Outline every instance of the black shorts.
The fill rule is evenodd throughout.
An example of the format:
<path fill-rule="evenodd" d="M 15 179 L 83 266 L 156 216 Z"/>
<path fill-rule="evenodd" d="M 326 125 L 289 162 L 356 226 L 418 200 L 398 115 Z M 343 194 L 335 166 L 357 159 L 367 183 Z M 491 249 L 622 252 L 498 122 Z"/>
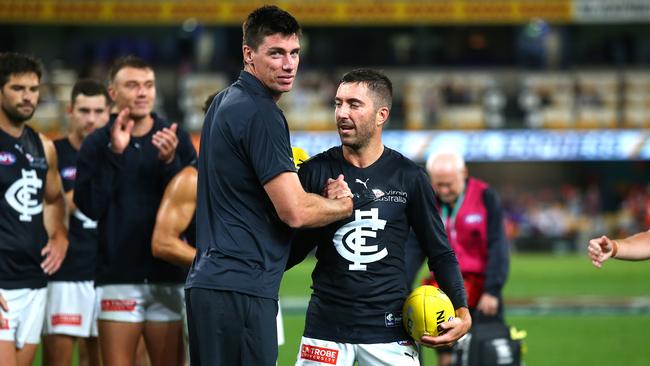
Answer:
<path fill-rule="evenodd" d="M 230 291 L 224 291 L 196 288 L 186 290 L 187 315 L 189 332 L 190 352 L 190 362 L 192 366 L 252 366 L 275 366 L 278 354 L 277 341 L 276 318 L 278 310 L 278 301 L 271 299 L 258 297 Z"/>

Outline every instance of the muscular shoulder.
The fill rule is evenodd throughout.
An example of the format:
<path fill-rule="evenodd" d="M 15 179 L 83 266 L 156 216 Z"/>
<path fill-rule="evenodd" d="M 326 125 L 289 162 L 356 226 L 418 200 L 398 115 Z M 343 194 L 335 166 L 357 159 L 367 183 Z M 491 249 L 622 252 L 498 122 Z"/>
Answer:
<path fill-rule="evenodd" d="M 193 187 L 195 191 L 196 189 L 198 172 L 195 166 L 189 165 L 182 169 L 173 179 L 173 181 L 182 186 Z"/>
<path fill-rule="evenodd" d="M 169 182 L 168 187 L 165 193 L 165 198 L 169 199 L 174 202 L 182 203 L 187 202 L 195 202 L 196 198 L 197 184 L 197 178 L 198 174 L 197 169 L 193 166 L 186 166 Z"/>
<path fill-rule="evenodd" d="M 38 133 L 38 135 L 41 141 L 44 146 L 47 145 L 53 148 L 54 147 L 54 143 L 52 139 L 51 139 L 47 136 L 41 133 Z"/>
<path fill-rule="evenodd" d="M 48 163 L 52 162 L 55 157 L 56 159 L 56 151 L 54 143 L 50 138 L 45 135 L 41 133 L 38 134 L 38 135 L 42 143 L 46 158 L 48 162 Z"/>

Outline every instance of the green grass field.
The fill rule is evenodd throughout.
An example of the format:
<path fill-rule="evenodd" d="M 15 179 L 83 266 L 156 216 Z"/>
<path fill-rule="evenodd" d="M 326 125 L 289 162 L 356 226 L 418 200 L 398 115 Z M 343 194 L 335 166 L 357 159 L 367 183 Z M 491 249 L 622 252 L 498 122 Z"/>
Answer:
<path fill-rule="evenodd" d="M 568 365 L 650 365 L 650 352 L 647 347 L 647 331 L 650 327 L 650 312 L 644 311 L 617 313 L 616 308 L 606 314 L 589 312 L 591 302 L 595 307 L 603 302 L 620 300 L 628 298 L 644 298 L 647 302 L 650 295 L 650 262 L 628 262 L 612 261 L 605 264 L 604 268 L 599 270 L 592 267 L 585 255 L 556 256 L 546 255 L 512 255 L 510 278 L 505 290 L 506 303 L 526 302 L 542 298 L 567 302 L 577 299 L 583 306 L 583 310 L 575 313 L 568 313 L 551 309 L 526 315 L 512 315 L 506 310 L 508 323 L 526 331 L 528 335 L 526 342 L 528 350 L 525 359 L 527 366 Z M 279 366 L 294 365 L 304 320 L 304 311 L 299 310 L 301 304 L 307 304 L 311 281 L 310 275 L 314 262 L 310 260 L 303 263 L 285 274 L 280 293 L 285 310 L 284 317 L 286 344 L 280 347 Z M 425 354 L 425 365 L 436 365 L 433 351 L 427 350 Z"/>
<path fill-rule="evenodd" d="M 645 366 L 650 364 L 650 351 L 647 346 L 647 331 L 650 327 L 650 305 L 631 312 L 622 312 L 616 309 L 603 313 L 589 311 L 592 304 L 594 309 L 603 303 L 635 298 L 637 302 L 650 303 L 650 262 L 632 262 L 610 261 L 600 270 L 592 267 L 585 255 L 556 256 L 546 255 L 513 255 L 511 259 L 511 273 L 505 291 L 506 302 L 512 304 L 511 309 L 516 308 L 516 304 L 538 299 L 562 301 L 567 304 L 577 300 L 583 306 L 581 311 L 565 312 L 556 309 L 536 310 L 529 314 L 506 310 L 508 323 L 528 332 L 526 343 L 528 349 L 525 359 L 527 366 L 565 366 L 608 365 Z M 304 324 L 304 314 L 310 293 L 311 273 L 314 263 L 312 258 L 286 273 L 280 291 L 281 300 L 284 312 L 284 322 L 286 343 L 280 347 L 278 366 L 294 365 Z M 425 350 L 425 366 L 436 365 L 434 353 L 430 350 Z M 34 364 L 41 365 L 40 354 Z"/>

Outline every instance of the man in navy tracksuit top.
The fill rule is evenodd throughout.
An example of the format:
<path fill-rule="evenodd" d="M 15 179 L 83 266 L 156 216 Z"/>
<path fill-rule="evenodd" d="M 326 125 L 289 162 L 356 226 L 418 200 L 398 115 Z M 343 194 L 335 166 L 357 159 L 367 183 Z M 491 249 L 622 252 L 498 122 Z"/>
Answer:
<path fill-rule="evenodd" d="M 117 61 L 110 72 L 109 92 L 119 112 L 118 116 L 113 116 L 107 125 L 91 134 L 84 142 L 79 155 L 74 200 L 80 210 L 98 222 L 99 254 L 96 282 L 101 291 L 101 308 L 99 318 L 100 345 L 104 365 L 129 365 L 134 361 L 138 339 L 143 335 L 152 364 L 156 365 L 174 360 L 182 360 L 183 356 L 181 337 L 182 285 L 185 274 L 184 269 L 152 257 L 151 240 L 157 209 L 168 181 L 183 167 L 197 157 L 188 135 L 175 124 L 170 125 L 152 113 L 156 93 L 154 72 L 150 66 L 139 58 L 128 56 Z"/>
<path fill-rule="evenodd" d="M 97 239 L 97 223 L 75 207 L 72 198 L 74 191 L 78 153 L 83 140 L 96 129 L 106 124 L 109 118 L 110 97 L 105 86 L 93 80 L 83 79 L 76 82 L 72 89 L 70 104 L 67 109 L 70 131 L 67 136 L 54 141 L 58 157 L 59 172 L 62 180 L 68 206 L 69 222 L 69 246 L 66 258 L 58 272 L 51 276 L 48 282 L 48 294 L 44 332 L 44 363 L 55 365 L 62 364 L 71 365 L 76 337 L 82 338 L 79 347 L 86 347 L 90 364 L 100 364 L 97 334 L 98 299 L 94 284 L 98 246 Z"/>
<path fill-rule="evenodd" d="M 276 315 L 278 311 L 278 289 L 288 256 L 292 227 L 322 226 L 350 215 L 352 206 L 351 193 L 341 178 L 332 183 L 339 195 L 329 200 L 319 195 L 306 193 L 302 188 L 293 162 L 287 123 L 276 103 L 280 96 L 291 89 L 299 61 L 299 24 L 290 14 L 274 6 L 265 6 L 252 11 L 243 26 L 243 49 L 244 68 L 236 82 L 217 95 L 207 113 L 201 136 L 201 147 L 198 167 L 197 216 L 197 253 L 187 279 L 186 292 L 191 364 L 215 366 L 274 366 L 277 358 Z"/>
<path fill-rule="evenodd" d="M 437 337 L 423 337 L 417 341 L 430 346 L 439 346 L 452 343 L 468 331 L 471 324 L 458 263 L 445 235 L 444 228 L 436 212 L 434 195 L 423 169 L 397 152 L 383 145 L 381 135 L 392 105 L 392 83 L 385 75 L 370 69 L 358 69 L 345 74 L 339 84 L 335 100 L 336 125 L 342 144 L 316 156 L 301 165 L 299 176 L 307 191 L 320 192 L 327 183 L 330 175 L 345 175 L 354 197 L 354 216 L 321 228 L 301 231 L 294 240 L 288 266 L 297 263 L 316 245 L 318 261 L 312 275 L 313 289 L 296 366 L 331 364 L 343 366 L 362 365 L 419 365 L 417 349 L 402 327 L 402 307 L 408 294 L 404 256 L 407 236 L 411 227 L 420 241 L 423 251 L 427 254 L 429 267 L 439 275 L 442 288 L 452 300 L 457 318 L 441 324 L 446 333 Z"/>

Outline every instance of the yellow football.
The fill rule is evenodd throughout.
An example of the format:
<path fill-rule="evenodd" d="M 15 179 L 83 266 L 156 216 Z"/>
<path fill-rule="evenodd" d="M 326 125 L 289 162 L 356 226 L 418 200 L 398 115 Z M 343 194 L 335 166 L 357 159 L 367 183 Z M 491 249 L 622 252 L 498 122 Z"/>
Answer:
<path fill-rule="evenodd" d="M 309 159 L 309 154 L 303 149 L 299 147 L 292 146 L 293 160 L 295 165 L 297 169 L 299 169 L 299 165 L 303 163 L 305 161 Z"/>
<path fill-rule="evenodd" d="M 417 288 L 408 296 L 403 306 L 403 325 L 406 331 L 418 343 L 423 335 L 431 336 L 435 336 L 439 335 L 438 327 L 440 324 L 453 319 L 455 315 L 454 307 L 448 296 L 441 290 L 434 286 L 425 285 Z"/>

